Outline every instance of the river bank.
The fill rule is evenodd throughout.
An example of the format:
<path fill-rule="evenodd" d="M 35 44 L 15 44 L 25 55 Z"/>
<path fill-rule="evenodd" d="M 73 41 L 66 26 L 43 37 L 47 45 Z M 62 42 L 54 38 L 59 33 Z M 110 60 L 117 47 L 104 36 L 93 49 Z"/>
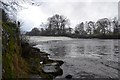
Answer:
<path fill-rule="evenodd" d="M 40 49 L 36 48 L 31 45 L 27 43 L 22 43 L 21 47 L 22 45 L 22 52 L 23 50 L 22 55 L 22 57 L 28 62 L 30 70 L 30 76 L 28 77 L 33 78 L 39 78 L 43 79 L 41 78 L 46 79 L 52 79 L 59 75 L 62 75 L 62 69 L 60 67 L 64 62 L 61 60 L 55 60 L 49 59 L 49 54 L 45 52 L 40 51 Z"/>
<path fill-rule="evenodd" d="M 43 52 L 39 49 L 34 47 L 30 44 L 28 43 L 26 38 L 22 36 L 20 36 L 19 29 L 17 26 L 17 24 L 12 22 L 5 22 L 7 23 L 3 23 L 3 25 L 2 30 L 3 28 L 2 35 L 2 65 L 0 68 L 2 67 L 2 79 L 13 79 L 11 80 L 22 78 L 30 78 L 34 76 L 35 78 L 35 75 L 39 75 L 42 78 L 52 79 L 56 77 L 57 75 L 61 75 L 63 73 L 60 71 L 58 71 L 62 69 L 60 67 L 63 63 L 63 61 L 59 60 L 61 61 L 49 59 L 48 54 L 48 53 Z M 51 64 L 49 65 L 53 67 L 51 68 L 57 71 L 50 70 L 53 72 L 49 73 L 45 71 L 46 70 L 50 69 L 52 69 L 46 64 Z M 52 65 L 52 63 L 56 63 L 57 65 Z M 60 73 L 55 75 L 53 73 Z M 58 69 L 55 69 L 56 66 L 57 66 Z M 47 69 L 45 68 L 45 69 L 43 68 L 46 67 L 47 66 Z M 39 78 L 38 76 L 37 78 Z M 43 63 L 40 63 L 41 62 Z"/>

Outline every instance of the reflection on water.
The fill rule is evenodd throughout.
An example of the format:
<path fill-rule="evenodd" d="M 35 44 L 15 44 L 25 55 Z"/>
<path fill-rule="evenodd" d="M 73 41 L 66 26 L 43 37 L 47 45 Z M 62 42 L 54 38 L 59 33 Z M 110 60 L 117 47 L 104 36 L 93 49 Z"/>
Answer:
<path fill-rule="evenodd" d="M 118 52 L 119 54 L 118 47 L 118 40 L 106 40 L 90 39 L 75 39 L 71 40 L 51 41 L 40 42 L 36 47 L 38 47 L 43 51 L 47 52 L 52 55 L 50 57 L 56 58 L 60 57 L 58 58 L 65 57 L 63 58 L 68 57 L 79 57 L 83 56 L 86 57 L 101 58 L 110 60 L 114 60 L 117 61 L 118 59 Z"/>

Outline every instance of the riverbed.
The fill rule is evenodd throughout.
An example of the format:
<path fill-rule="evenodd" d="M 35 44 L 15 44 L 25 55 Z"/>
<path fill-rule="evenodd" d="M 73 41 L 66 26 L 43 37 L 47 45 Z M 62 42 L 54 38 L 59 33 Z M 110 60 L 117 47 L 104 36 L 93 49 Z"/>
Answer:
<path fill-rule="evenodd" d="M 50 54 L 50 58 L 57 60 L 63 60 L 64 62 L 64 63 L 61 67 L 63 70 L 63 75 L 61 76 L 56 77 L 59 78 L 65 78 L 65 76 L 70 75 L 72 75 L 73 78 L 82 78 L 86 77 L 103 78 L 116 78 L 120 77 L 118 75 L 119 70 L 120 70 L 118 65 L 120 64 L 119 61 L 120 56 L 119 53 L 119 45 L 120 40 L 104 39 L 78 39 L 66 37 L 49 37 L 37 36 L 33 36 L 31 37 L 30 38 L 30 43 L 36 43 L 35 47 L 39 48 L 42 51 L 46 52 Z"/>

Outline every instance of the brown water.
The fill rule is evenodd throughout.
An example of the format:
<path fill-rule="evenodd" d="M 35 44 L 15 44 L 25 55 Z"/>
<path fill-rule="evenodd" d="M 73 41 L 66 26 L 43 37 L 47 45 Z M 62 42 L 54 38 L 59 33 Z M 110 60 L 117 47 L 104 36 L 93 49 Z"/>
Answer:
<path fill-rule="evenodd" d="M 55 59 L 59 59 L 64 61 L 65 63 L 61 66 L 63 70 L 63 76 L 59 76 L 64 78 L 66 75 L 70 74 L 75 78 L 79 78 L 80 76 L 83 72 L 88 74 L 92 74 L 96 75 L 100 77 L 112 77 L 116 78 L 118 73 L 118 70 L 115 68 L 118 68 L 118 61 L 120 56 L 119 55 L 119 42 L 120 40 L 111 40 L 93 39 L 73 39 L 65 40 L 67 39 L 60 40 L 56 40 L 42 41 L 38 41 L 38 37 L 37 40 L 37 44 L 38 45 L 34 46 L 40 48 L 41 51 L 44 51 L 50 54 L 50 58 Z M 109 62 L 110 67 L 107 67 L 106 64 L 108 64 Z M 35 43 L 35 38 L 34 41 Z"/>
<path fill-rule="evenodd" d="M 62 40 L 64 41 L 60 40 L 59 42 L 59 40 L 47 41 L 43 42 L 39 42 L 38 46 L 37 44 L 36 47 L 40 48 L 40 50 L 44 51 L 52 55 L 49 57 L 54 58 L 65 58 L 69 57 L 74 58 L 83 56 L 84 57 L 90 57 L 97 58 L 101 58 L 101 57 L 105 59 L 110 60 L 118 61 L 118 51 L 119 51 L 118 47 L 119 43 L 118 42 L 120 41 L 116 40 L 106 40 L 90 39 L 75 39 L 71 40 Z"/>

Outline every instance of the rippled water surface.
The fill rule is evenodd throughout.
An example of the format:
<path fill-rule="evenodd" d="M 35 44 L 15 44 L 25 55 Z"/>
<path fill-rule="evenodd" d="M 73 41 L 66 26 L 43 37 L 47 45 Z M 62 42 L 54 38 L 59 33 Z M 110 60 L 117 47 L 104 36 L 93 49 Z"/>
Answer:
<path fill-rule="evenodd" d="M 44 39 L 47 39 L 45 38 L 43 39 L 43 37 L 37 37 L 36 39 L 35 37 L 30 38 L 30 40 L 36 42 L 37 45 L 35 47 L 38 47 L 41 51 L 44 51 L 50 54 L 50 58 L 52 58 L 52 59 L 60 59 L 60 60 L 63 60 L 65 62 L 64 65 L 62 67 L 64 72 L 63 74 L 64 75 L 64 78 L 69 73 L 75 76 L 74 77 L 79 77 L 80 74 L 79 74 L 82 70 L 86 72 L 93 73 L 98 75 L 103 75 L 103 76 L 112 76 L 112 77 L 116 77 L 117 74 L 117 69 L 115 69 L 116 68 L 116 63 L 113 64 L 113 62 L 118 62 L 119 59 L 118 58 L 119 58 L 119 45 L 120 43 L 119 42 L 120 40 L 104 40 L 104 39 L 72 39 L 72 38 L 65 38 L 63 37 L 63 39 L 59 37 L 58 38 L 53 38 L 51 39 L 51 37 L 47 38 L 48 40 L 46 40 L 44 41 Z M 111 68 L 106 67 L 106 65 L 103 65 L 100 63 L 100 61 L 104 62 L 106 64 L 106 61 L 113 61 L 112 63 L 109 62 L 110 63 L 110 65 L 112 65 L 115 66 L 115 68 L 112 67 L 113 69 L 111 70 Z M 92 59 L 97 59 L 97 60 L 92 60 Z M 116 74 L 116 75 L 112 75 L 112 74 Z M 101 60 L 98 60 L 98 59 L 101 59 Z M 98 60 L 98 62 L 96 62 Z M 102 71 L 101 69 L 103 69 Z M 106 69 L 106 72 L 105 72 Z M 88 59 L 89 58 L 89 60 Z M 107 63 L 108 64 L 108 62 Z"/>
<path fill-rule="evenodd" d="M 117 62 L 118 56 L 117 57 L 119 50 L 118 48 L 119 42 L 118 40 L 106 40 L 90 39 L 75 39 L 71 40 L 58 40 L 48 41 L 42 42 L 44 41 L 39 42 L 39 44 L 35 46 L 37 47 L 41 49 L 41 50 L 49 53 L 50 54 L 52 55 L 50 57 L 56 58 L 65 57 L 82 57 L 80 56 L 87 57 L 91 57 L 95 58 L 100 57 L 111 60 L 116 60 Z"/>

